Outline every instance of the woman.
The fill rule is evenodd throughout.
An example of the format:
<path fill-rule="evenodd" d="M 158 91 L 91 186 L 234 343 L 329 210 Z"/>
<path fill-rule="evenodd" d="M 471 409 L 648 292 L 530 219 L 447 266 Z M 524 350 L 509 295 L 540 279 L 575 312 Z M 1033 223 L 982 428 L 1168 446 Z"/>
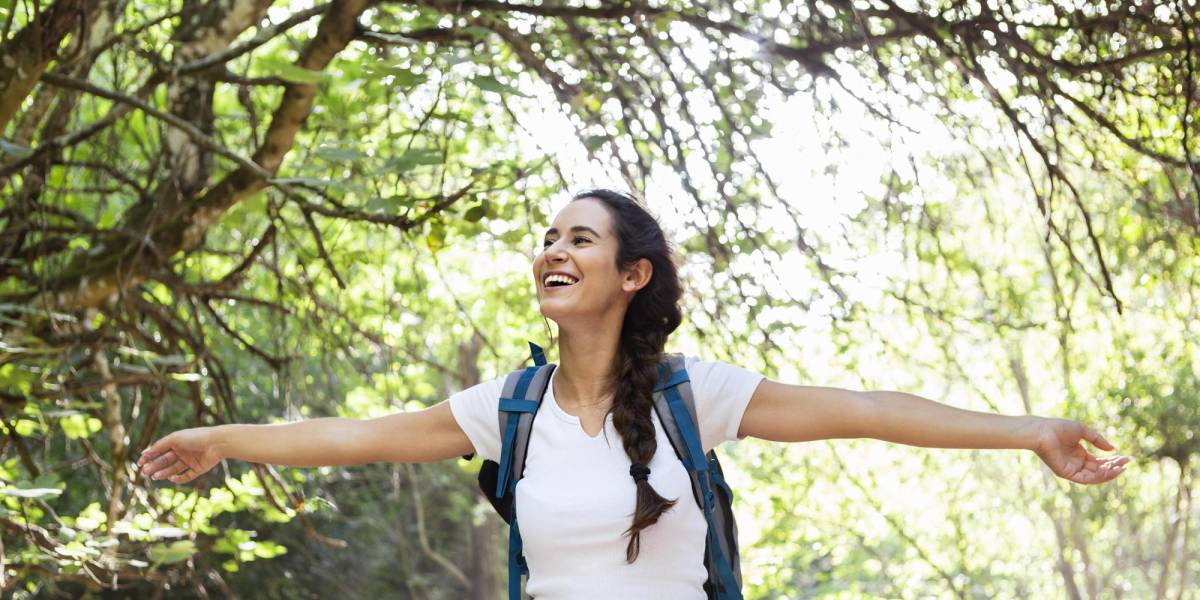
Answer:
<path fill-rule="evenodd" d="M 633 198 L 603 189 L 578 194 L 556 217 L 532 266 L 541 313 L 559 326 L 560 366 L 554 372 L 541 405 L 553 418 L 534 419 L 524 475 L 517 487 L 516 505 L 529 569 L 528 594 L 538 598 L 703 598 L 705 522 L 696 502 L 690 502 L 690 481 L 652 411 L 651 392 L 667 338 L 681 322 L 680 286 L 669 246 L 658 223 Z M 1013 417 L 957 409 L 902 392 L 867 392 L 781 384 L 727 363 L 687 360 L 704 450 L 743 436 L 790 442 L 835 438 L 873 438 L 917 446 L 955 448 L 1022 448 L 1032 450 L 1059 476 L 1085 485 L 1111 480 L 1124 470 L 1128 457 L 1098 458 L 1083 448 L 1082 439 L 1108 452 L 1115 449 L 1095 431 L 1074 421 L 1027 416 Z M 139 461 L 146 476 L 181 483 L 191 481 L 225 458 L 292 466 L 349 465 L 376 461 L 423 462 L 449 459 L 472 453 L 498 461 L 501 441 L 496 414 L 504 377 L 469 388 L 428 409 L 367 420 L 327 418 L 273 425 L 227 425 L 180 430 L 149 446 Z M 650 475 L 633 478 L 631 465 L 647 466 Z"/>

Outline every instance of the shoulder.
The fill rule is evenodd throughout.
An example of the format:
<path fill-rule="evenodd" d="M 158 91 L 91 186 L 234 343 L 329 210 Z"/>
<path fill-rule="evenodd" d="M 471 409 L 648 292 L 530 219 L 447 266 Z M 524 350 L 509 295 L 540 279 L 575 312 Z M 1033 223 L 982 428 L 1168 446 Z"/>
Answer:
<path fill-rule="evenodd" d="M 460 427 L 471 441 L 476 453 L 486 459 L 497 460 L 500 442 L 498 414 L 499 402 L 503 386 L 507 375 L 488 380 L 455 393 L 449 397 L 448 402 L 452 415 Z"/>
<path fill-rule="evenodd" d="M 687 371 L 693 387 L 723 387 L 731 385 L 742 387 L 751 385 L 755 386 L 763 379 L 762 375 L 754 371 L 722 361 L 714 360 L 705 360 L 695 356 L 683 356 L 684 365 Z"/>
<path fill-rule="evenodd" d="M 497 414 L 503 386 L 507 376 L 501 376 L 469 387 L 452 394 L 448 400 L 453 416 L 464 430 L 473 429 L 498 428 Z"/>
<path fill-rule="evenodd" d="M 749 401 L 764 377 L 758 373 L 723 361 L 705 360 L 695 356 L 684 356 L 683 361 L 690 381 L 696 409 L 696 415 L 705 452 L 725 441 L 737 439 L 737 432 Z"/>
<path fill-rule="evenodd" d="M 491 403 L 493 407 L 498 406 L 499 398 L 508 375 L 504 375 L 499 377 L 487 380 L 454 393 L 450 397 L 451 403 Z"/>

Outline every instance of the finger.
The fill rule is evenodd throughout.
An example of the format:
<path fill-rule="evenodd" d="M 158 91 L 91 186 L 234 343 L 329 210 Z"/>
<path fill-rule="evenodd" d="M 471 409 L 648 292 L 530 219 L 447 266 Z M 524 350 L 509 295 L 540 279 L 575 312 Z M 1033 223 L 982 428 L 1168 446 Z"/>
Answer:
<path fill-rule="evenodd" d="M 152 479 L 159 480 L 171 477 L 189 469 L 189 467 L 181 461 L 178 461 L 166 468 L 158 471 L 153 474 Z"/>
<path fill-rule="evenodd" d="M 203 468 L 194 455 L 189 454 L 185 455 L 181 455 L 180 458 L 187 466 L 190 469 L 198 474 L 202 473 L 207 470 Z"/>
<path fill-rule="evenodd" d="M 1101 464 L 1102 464 L 1114 467 L 1126 464 L 1131 460 L 1128 456 L 1117 456 L 1115 457 L 1110 457 L 1103 460 Z"/>
<path fill-rule="evenodd" d="M 170 477 L 170 481 L 177 484 L 190 482 L 203 473 L 195 470 L 189 469 L 184 472 Z"/>
<path fill-rule="evenodd" d="M 139 464 L 152 459 L 158 455 L 172 448 L 173 442 L 172 435 L 168 435 L 161 438 L 145 449 L 142 452 L 138 460 Z"/>
<path fill-rule="evenodd" d="M 142 466 L 142 472 L 146 475 L 151 475 L 155 472 L 161 470 L 177 460 L 177 456 L 173 450 L 169 450 L 160 456 Z"/>
<path fill-rule="evenodd" d="M 1101 473 L 1099 468 L 1084 465 L 1085 467 L 1081 469 L 1072 476 L 1069 480 L 1082 484 L 1093 484 L 1099 482 L 1101 477 Z"/>
<path fill-rule="evenodd" d="M 1128 463 L 1128 457 L 1120 457 L 1119 459 L 1107 460 L 1094 467 L 1090 467 L 1084 471 L 1086 475 L 1080 483 L 1095 484 L 1103 483 L 1114 479 L 1123 473 Z"/>
<path fill-rule="evenodd" d="M 1101 468 L 1097 474 L 1096 478 L 1091 483 L 1095 484 L 1107 482 L 1112 480 L 1119 476 L 1125 469 L 1124 465 L 1116 466 L 1112 464 L 1108 464 Z"/>
<path fill-rule="evenodd" d="M 1088 468 L 1097 469 L 1110 468 L 1126 464 L 1132 460 L 1127 456 L 1118 456 L 1101 458 L 1085 452 L 1085 466 Z"/>
<path fill-rule="evenodd" d="M 1083 426 L 1085 440 L 1087 440 L 1093 445 L 1105 451 L 1114 451 L 1117 449 L 1113 445 L 1100 434 L 1093 429 L 1085 425 Z"/>

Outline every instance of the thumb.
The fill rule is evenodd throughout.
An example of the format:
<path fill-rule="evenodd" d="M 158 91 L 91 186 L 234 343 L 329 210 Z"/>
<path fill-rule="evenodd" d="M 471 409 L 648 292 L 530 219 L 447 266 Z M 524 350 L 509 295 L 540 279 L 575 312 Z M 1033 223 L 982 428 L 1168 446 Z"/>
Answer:
<path fill-rule="evenodd" d="M 1109 451 L 1114 451 L 1117 449 L 1100 434 L 1090 427 L 1080 424 L 1084 431 L 1083 437 L 1093 445 L 1102 450 Z"/>

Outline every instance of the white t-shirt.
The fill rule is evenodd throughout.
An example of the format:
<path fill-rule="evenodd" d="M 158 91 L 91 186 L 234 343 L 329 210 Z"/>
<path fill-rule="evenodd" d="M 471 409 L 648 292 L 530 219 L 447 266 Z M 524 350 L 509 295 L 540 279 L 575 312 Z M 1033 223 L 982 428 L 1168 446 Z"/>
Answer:
<path fill-rule="evenodd" d="M 523 477 L 516 486 L 516 506 L 529 573 L 526 592 L 536 600 L 575 599 L 702 599 L 706 573 L 703 561 L 707 525 L 692 493 L 689 477 L 652 410 L 658 448 L 650 464 L 649 482 L 661 496 L 678 502 L 641 534 L 639 558 L 632 564 L 625 563 L 628 530 L 636 502 L 635 484 L 629 473 L 630 463 L 609 415 L 601 433 L 592 438 L 582 428 L 578 418 L 564 412 L 554 399 L 552 378 L 537 416 L 534 420 Z M 705 452 L 725 441 L 735 439 L 747 404 L 763 376 L 722 362 L 701 361 L 689 356 L 685 362 L 694 394 L 702 444 Z M 501 376 L 450 396 L 451 412 L 482 458 L 499 462 L 501 440 L 498 421 L 498 404 L 505 378 Z"/>

